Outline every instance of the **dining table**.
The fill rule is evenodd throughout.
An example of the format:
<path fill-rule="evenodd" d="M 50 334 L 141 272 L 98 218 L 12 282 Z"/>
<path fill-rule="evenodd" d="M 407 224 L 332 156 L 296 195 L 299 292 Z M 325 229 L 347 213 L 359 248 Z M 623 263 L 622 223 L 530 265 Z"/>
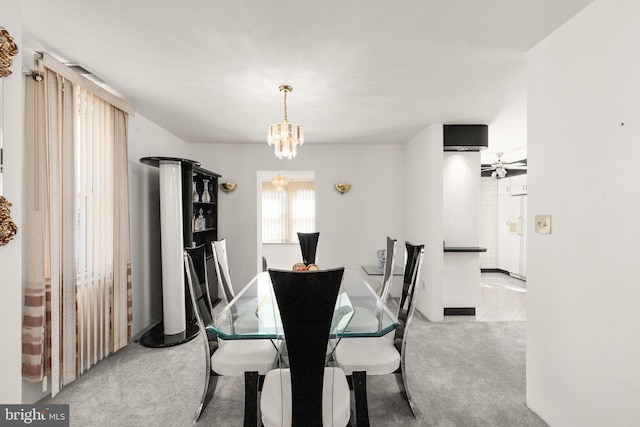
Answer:
<path fill-rule="evenodd" d="M 261 272 L 254 277 L 220 312 L 206 328 L 223 340 L 270 339 L 286 339 L 282 325 L 276 299 L 268 272 Z M 329 338 L 334 339 L 357 337 L 376 337 L 383 336 L 395 329 L 398 324 L 397 317 L 380 298 L 361 274 L 356 271 L 345 269 L 341 286 L 334 310 Z M 365 327 L 350 323 L 353 318 L 365 313 L 374 316 L 377 321 Z M 301 272 L 300 274 L 314 274 Z"/>
<path fill-rule="evenodd" d="M 206 328 L 223 340 L 270 339 L 277 349 L 280 367 L 288 366 L 288 354 L 286 345 L 282 345 L 286 340 L 274 291 L 269 273 L 265 271 L 258 274 L 227 304 Z M 327 357 L 338 346 L 341 340 L 356 337 L 380 337 L 392 332 L 398 325 L 398 319 L 375 292 L 360 272 L 345 269 L 333 313 L 327 349 Z M 254 426 L 258 411 L 257 407 L 258 379 L 258 372 L 245 372 L 245 425 Z M 315 274 L 312 272 L 300 272 L 299 274 Z M 366 397 L 356 396 L 357 401 Z M 368 413 L 365 400 L 364 410 Z"/>

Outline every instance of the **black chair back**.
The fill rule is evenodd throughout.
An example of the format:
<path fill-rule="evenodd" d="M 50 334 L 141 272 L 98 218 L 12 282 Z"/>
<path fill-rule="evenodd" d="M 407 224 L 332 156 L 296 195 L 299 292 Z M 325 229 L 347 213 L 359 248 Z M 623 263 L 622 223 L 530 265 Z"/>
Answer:
<path fill-rule="evenodd" d="M 334 269 L 310 272 L 294 272 L 269 269 L 269 272 L 280 313 L 288 352 L 291 375 L 292 401 L 292 426 L 322 426 L 322 394 L 326 352 L 334 310 L 345 268 Z"/>
<path fill-rule="evenodd" d="M 416 293 L 422 264 L 424 255 L 424 245 L 414 245 L 405 241 L 406 251 L 406 260 L 403 283 L 403 288 L 398 311 L 398 326 L 395 331 L 394 339 L 394 343 L 397 349 L 402 353 L 404 350 L 404 338 L 415 309 L 414 302 L 414 297 Z"/>
<path fill-rule="evenodd" d="M 306 265 L 315 264 L 316 255 L 316 251 L 320 232 L 308 233 L 303 233 L 299 232 L 297 233 L 300 245 L 302 256 L 303 263 Z"/>

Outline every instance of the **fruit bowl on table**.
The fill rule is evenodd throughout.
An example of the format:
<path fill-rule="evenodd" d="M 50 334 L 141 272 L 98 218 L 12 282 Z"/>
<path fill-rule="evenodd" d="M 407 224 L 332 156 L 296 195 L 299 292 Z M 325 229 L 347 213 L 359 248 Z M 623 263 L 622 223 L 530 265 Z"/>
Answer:
<path fill-rule="evenodd" d="M 318 271 L 321 269 L 316 264 L 312 264 L 306 265 L 302 262 L 298 262 L 293 265 L 292 270 L 295 271 Z"/>

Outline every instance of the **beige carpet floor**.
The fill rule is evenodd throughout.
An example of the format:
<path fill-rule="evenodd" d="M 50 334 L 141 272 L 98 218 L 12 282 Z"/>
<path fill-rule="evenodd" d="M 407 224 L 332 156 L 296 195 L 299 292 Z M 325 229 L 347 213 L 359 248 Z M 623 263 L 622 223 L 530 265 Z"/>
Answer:
<path fill-rule="evenodd" d="M 420 411 L 420 419 L 415 419 L 399 392 L 394 376 L 369 377 L 368 382 L 371 426 L 389 427 L 432 426 L 493 426 L 547 426 L 525 405 L 525 322 L 455 322 L 433 323 L 416 314 L 409 335 L 407 366 L 411 376 L 408 387 Z M 188 343 L 164 349 L 149 349 L 134 342 L 94 367 L 52 399 L 45 399 L 41 403 L 70 403 L 71 426 L 118 426 L 190 426 L 202 391 L 204 365 L 201 338 L 197 338 Z M 243 378 L 221 377 L 215 395 L 197 424 L 211 426 L 241 426 L 243 418 Z"/>

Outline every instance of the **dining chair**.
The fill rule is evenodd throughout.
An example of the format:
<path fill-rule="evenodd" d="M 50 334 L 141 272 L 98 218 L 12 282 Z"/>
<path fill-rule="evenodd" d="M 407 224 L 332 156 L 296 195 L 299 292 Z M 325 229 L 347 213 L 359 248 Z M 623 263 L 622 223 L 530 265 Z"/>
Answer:
<path fill-rule="evenodd" d="M 301 250 L 302 258 L 303 263 L 307 266 L 310 264 L 315 264 L 316 260 L 316 251 L 319 238 L 319 232 L 307 233 L 297 232 Z"/>
<path fill-rule="evenodd" d="M 185 248 L 184 253 L 184 266 L 192 304 L 198 325 L 199 331 L 202 336 L 205 356 L 206 374 L 205 384 L 200 403 L 195 414 L 194 422 L 196 422 L 213 396 L 219 376 L 240 376 L 245 375 L 246 379 L 258 378 L 258 381 L 245 381 L 245 395 L 258 394 L 260 384 L 267 372 L 276 366 L 278 352 L 276 346 L 269 340 L 241 340 L 219 341 L 215 335 L 205 327 L 214 321 L 205 299 L 205 294 L 202 290 L 207 280 L 205 244 L 192 248 Z M 245 412 L 252 413 L 257 418 L 257 408 L 254 408 L 250 400 L 246 400 Z M 255 373 L 255 376 L 246 376 L 247 372 Z"/>
<path fill-rule="evenodd" d="M 226 303 L 227 305 L 234 297 L 234 291 L 231 283 L 230 272 L 228 261 L 226 245 L 226 239 L 222 239 L 220 240 L 211 242 L 215 266 L 219 285 Z"/>
<path fill-rule="evenodd" d="M 395 259 L 397 247 L 397 239 L 392 239 L 387 236 L 386 241 L 386 258 L 384 263 L 383 272 L 383 277 L 381 287 L 379 290 L 379 295 L 383 303 L 386 303 L 387 299 L 389 295 L 393 279 L 393 273 L 395 265 Z"/>
<path fill-rule="evenodd" d="M 350 392 L 346 377 L 342 369 L 335 367 L 325 367 L 325 354 L 330 333 L 332 319 L 345 268 L 327 270 L 308 272 L 295 272 L 269 269 L 270 276 L 282 323 L 289 360 L 289 368 L 282 368 L 269 371 L 265 377 L 260 405 L 264 427 L 346 426 L 350 419 Z"/>
<path fill-rule="evenodd" d="M 407 401 L 413 414 L 417 419 L 417 411 L 412 402 L 406 383 L 407 376 L 405 362 L 408 328 L 414 313 L 415 307 L 414 303 L 424 255 L 424 245 L 415 245 L 405 242 L 405 264 L 402 294 L 399 302 L 398 313 L 398 325 L 394 332 L 393 341 L 383 337 L 349 338 L 342 339 L 336 349 L 334 356 L 335 363 L 346 373 L 353 388 L 355 400 L 357 426 L 369 426 L 366 390 L 366 375 L 379 375 L 394 374 L 401 392 Z"/>
<path fill-rule="evenodd" d="M 388 298 L 393 279 L 393 272 L 395 264 L 395 259 L 397 244 L 397 240 L 387 237 L 386 250 L 387 254 L 383 268 L 382 282 L 378 290 L 378 294 L 383 304 L 385 304 Z M 380 312 L 379 308 L 375 310 L 363 307 L 358 307 L 353 316 L 349 325 L 350 329 L 354 331 L 370 332 L 378 330 Z"/>
<path fill-rule="evenodd" d="M 219 287 L 222 291 L 226 306 L 235 297 L 235 293 L 233 289 L 227 255 L 226 239 L 211 242 L 214 261 Z M 259 321 L 255 313 L 245 312 L 234 316 L 233 328 L 236 333 L 250 332 L 255 330 Z"/>

